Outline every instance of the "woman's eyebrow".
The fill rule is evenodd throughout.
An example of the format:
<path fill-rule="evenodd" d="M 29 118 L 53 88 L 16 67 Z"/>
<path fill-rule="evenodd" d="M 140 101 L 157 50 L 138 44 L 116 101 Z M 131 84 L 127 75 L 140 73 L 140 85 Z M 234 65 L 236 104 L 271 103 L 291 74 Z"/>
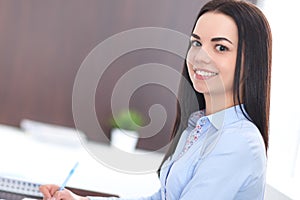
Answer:
<path fill-rule="evenodd" d="M 211 41 L 213 42 L 220 41 L 224 40 L 232 44 L 233 44 L 230 40 L 224 37 L 214 37 L 216 38 L 212 38 Z M 200 36 L 199 36 L 196 34 L 192 33 L 191 36 L 195 38 L 200 40 Z"/>
<path fill-rule="evenodd" d="M 190 35 L 195 38 L 200 40 L 200 36 L 197 35 L 193 33 Z"/>
<path fill-rule="evenodd" d="M 212 38 L 211 41 L 213 42 L 220 41 L 224 40 L 229 42 L 229 43 L 233 44 L 230 40 L 224 37 L 215 37 L 217 38 Z"/>

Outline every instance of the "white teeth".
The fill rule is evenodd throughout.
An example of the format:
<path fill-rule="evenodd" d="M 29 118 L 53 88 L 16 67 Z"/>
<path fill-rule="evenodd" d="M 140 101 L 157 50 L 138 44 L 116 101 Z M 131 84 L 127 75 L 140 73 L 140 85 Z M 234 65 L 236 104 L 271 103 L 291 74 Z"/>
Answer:
<path fill-rule="evenodd" d="M 217 75 L 217 73 L 213 72 L 202 71 L 200 70 L 194 69 L 195 73 L 199 75 L 209 77 Z"/>

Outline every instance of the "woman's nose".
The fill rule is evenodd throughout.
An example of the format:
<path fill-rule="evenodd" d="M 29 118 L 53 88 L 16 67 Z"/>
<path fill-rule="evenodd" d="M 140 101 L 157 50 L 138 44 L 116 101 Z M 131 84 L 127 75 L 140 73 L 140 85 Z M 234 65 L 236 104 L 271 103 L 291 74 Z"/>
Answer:
<path fill-rule="evenodd" d="M 203 48 L 199 49 L 195 56 L 195 59 L 196 63 L 205 63 L 207 64 L 211 62 L 211 58 L 208 52 L 205 48 L 201 47 Z"/>

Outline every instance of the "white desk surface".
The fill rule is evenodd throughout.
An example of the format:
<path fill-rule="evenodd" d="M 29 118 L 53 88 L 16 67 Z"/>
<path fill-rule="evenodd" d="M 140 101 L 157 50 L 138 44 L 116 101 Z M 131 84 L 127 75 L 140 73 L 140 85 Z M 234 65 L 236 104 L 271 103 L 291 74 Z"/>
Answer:
<path fill-rule="evenodd" d="M 116 194 L 122 197 L 131 197 L 151 195 L 159 189 L 160 185 L 159 180 L 155 171 L 158 167 L 162 159 L 163 154 L 144 151 L 136 151 L 141 155 L 145 154 L 143 162 L 143 164 L 148 163 L 147 166 L 151 166 L 146 171 L 140 170 L 139 174 L 130 173 L 114 169 L 104 162 L 101 162 L 101 158 L 91 152 L 98 152 L 103 153 L 107 156 L 114 156 L 116 151 L 108 145 L 90 142 L 73 146 L 67 144 L 41 141 L 30 134 L 24 132 L 19 129 L 7 126 L 0 125 L 0 155 L 1 159 L 0 170 L 0 176 L 9 176 L 24 179 L 42 184 L 47 183 L 52 183 L 60 185 L 64 180 L 75 163 L 78 161 L 79 165 L 74 174 L 70 179 L 67 186 L 107 193 Z M 132 161 L 127 160 L 128 163 Z"/>
<path fill-rule="evenodd" d="M 60 185 L 64 180 L 75 163 L 80 162 L 78 167 L 68 183 L 67 186 L 84 189 L 107 193 L 116 194 L 122 197 L 137 197 L 150 195 L 159 190 L 160 183 L 155 170 L 157 169 L 163 157 L 163 154 L 144 151 L 138 151 L 131 157 L 120 155 L 118 151 L 108 145 L 92 142 L 84 142 L 80 141 L 78 135 L 73 138 L 52 138 L 50 136 L 38 138 L 31 134 L 9 126 L 0 125 L 0 155 L 1 159 L 0 168 L 0 176 L 7 176 L 15 178 L 19 178 L 38 183 L 52 183 Z M 281 181 L 291 187 L 278 187 L 278 181 L 271 180 L 275 176 L 268 176 L 267 181 L 268 185 L 266 193 L 266 199 L 274 200 L 274 197 L 279 200 L 294 199 L 299 199 L 299 191 L 296 191 L 296 186 L 289 181 L 287 182 Z M 114 169 L 116 165 L 124 166 L 124 163 L 128 165 L 126 169 Z M 137 170 L 125 171 L 129 167 L 137 167 Z M 277 190 L 287 194 L 290 198 L 280 194 Z M 291 190 L 280 190 L 283 188 L 288 188 Z M 140 173 L 132 173 L 132 171 L 137 171 Z M 108 160 L 114 161 L 111 164 Z M 74 141 L 78 142 L 74 146 Z M 73 143 L 67 142 L 72 141 Z M 55 140 L 60 139 L 60 141 Z"/>

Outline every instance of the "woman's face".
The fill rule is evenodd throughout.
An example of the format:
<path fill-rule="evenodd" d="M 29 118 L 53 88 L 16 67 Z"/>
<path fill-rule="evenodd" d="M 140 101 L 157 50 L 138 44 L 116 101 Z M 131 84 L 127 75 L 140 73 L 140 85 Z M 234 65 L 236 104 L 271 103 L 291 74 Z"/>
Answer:
<path fill-rule="evenodd" d="M 225 95 L 231 98 L 233 94 L 233 88 L 234 74 L 236 62 L 238 43 L 238 32 L 237 27 L 233 19 L 230 17 L 221 13 L 213 12 L 207 12 L 200 17 L 197 22 L 191 38 L 191 47 L 189 50 L 187 57 L 187 63 L 189 75 L 193 83 L 195 90 L 206 95 L 206 94 L 213 95 Z"/>

